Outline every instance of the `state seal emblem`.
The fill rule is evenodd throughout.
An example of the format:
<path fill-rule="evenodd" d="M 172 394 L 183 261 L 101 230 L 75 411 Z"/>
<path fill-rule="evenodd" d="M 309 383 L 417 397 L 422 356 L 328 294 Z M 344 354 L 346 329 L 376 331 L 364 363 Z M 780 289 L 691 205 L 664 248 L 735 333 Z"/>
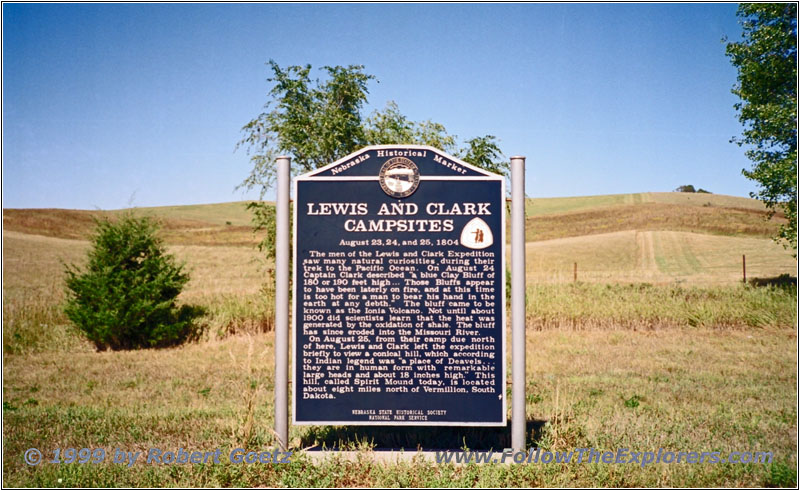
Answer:
<path fill-rule="evenodd" d="M 380 170 L 379 177 L 380 186 L 385 193 L 394 198 L 404 198 L 414 193 L 418 187 L 419 181 L 419 170 L 414 162 L 404 157 L 395 157 L 386 161 Z"/>

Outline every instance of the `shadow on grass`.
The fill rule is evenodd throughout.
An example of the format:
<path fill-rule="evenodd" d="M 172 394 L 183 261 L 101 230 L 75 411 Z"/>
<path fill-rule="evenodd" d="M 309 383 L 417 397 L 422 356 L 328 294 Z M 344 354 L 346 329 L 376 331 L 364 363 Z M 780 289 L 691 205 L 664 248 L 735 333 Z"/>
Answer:
<path fill-rule="evenodd" d="M 504 427 L 408 426 L 327 426 L 311 427 L 301 439 L 301 447 L 311 450 L 353 450 L 367 448 L 375 450 L 435 450 L 467 448 L 471 450 L 500 450 L 511 447 L 511 421 Z M 546 420 L 528 420 L 526 426 L 526 447 L 530 448 L 539 440 Z"/>
<path fill-rule="evenodd" d="M 789 287 L 797 285 L 797 277 L 790 276 L 789 274 L 783 274 L 777 277 L 759 278 L 753 278 L 748 280 L 748 284 L 752 286 L 761 287 L 771 286 L 783 288 Z"/>

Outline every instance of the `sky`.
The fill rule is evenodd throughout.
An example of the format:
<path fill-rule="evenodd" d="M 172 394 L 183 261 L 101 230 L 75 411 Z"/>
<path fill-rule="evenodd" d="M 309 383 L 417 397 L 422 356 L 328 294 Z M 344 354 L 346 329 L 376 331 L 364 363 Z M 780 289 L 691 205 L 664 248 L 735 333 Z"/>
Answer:
<path fill-rule="evenodd" d="M 742 149 L 729 141 L 743 130 L 734 108 L 736 71 L 725 54 L 725 37 L 738 41 L 742 32 L 732 4 L 22 4 L 2 4 L 2 207 L 99 209 L 225 202 L 258 198 L 258 191 L 234 190 L 252 169 L 245 149 L 235 150 L 243 125 L 261 113 L 270 89 L 268 59 L 282 66 L 311 64 L 318 77 L 322 66 L 360 64 L 377 79 L 370 84 L 366 115 L 393 100 L 410 120 L 439 122 L 461 139 L 495 134 L 505 156 L 526 156 L 526 193 L 533 198 L 666 191 L 688 183 L 721 194 L 746 196 L 757 188 L 740 171 L 751 166 Z"/>

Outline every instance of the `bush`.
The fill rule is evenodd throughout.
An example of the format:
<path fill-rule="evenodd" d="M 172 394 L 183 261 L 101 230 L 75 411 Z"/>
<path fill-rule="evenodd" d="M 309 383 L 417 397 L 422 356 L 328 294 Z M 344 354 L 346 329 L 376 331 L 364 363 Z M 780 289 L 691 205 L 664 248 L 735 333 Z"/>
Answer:
<path fill-rule="evenodd" d="M 680 186 L 673 190 L 673 192 L 696 193 L 712 194 L 710 191 L 700 188 L 695 189 L 694 185 L 688 184 L 690 185 L 684 185 Z"/>
<path fill-rule="evenodd" d="M 204 312 L 200 307 L 185 305 L 177 307 L 176 299 L 189 277 L 183 270 L 184 265 L 177 263 L 173 256 L 166 254 L 161 240 L 157 237 L 158 225 L 148 217 L 138 218 L 128 213 L 115 222 L 105 219 L 97 220 L 85 272 L 72 265 L 66 265 L 67 301 L 65 307 L 66 316 L 101 350 L 109 348 L 113 350 L 168 346 L 183 342 L 198 333 L 193 320 Z"/>

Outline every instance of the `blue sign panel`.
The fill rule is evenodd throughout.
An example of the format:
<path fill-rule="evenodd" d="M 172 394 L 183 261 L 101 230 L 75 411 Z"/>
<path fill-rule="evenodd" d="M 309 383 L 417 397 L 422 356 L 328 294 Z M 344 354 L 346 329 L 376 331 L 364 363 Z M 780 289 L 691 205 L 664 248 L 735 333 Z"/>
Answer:
<path fill-rule="evenodd" d="M 506 424 L 505 367 L 505 215 L 503 178 L 470 165 L 430 147 L 416 146 L 370 146 L 326 167 L 298 177 L 295 182 L 293 316 L 294 335 L 293 420 L 295 424 L 401 425 L 449 425 L 500 426 Z"/>

